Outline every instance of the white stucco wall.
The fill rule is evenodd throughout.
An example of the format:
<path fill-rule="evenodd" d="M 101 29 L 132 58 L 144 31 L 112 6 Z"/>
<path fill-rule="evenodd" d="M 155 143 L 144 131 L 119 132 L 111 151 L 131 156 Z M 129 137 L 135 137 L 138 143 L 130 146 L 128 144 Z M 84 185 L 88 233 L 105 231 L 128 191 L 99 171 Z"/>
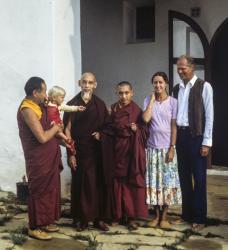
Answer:
<path fill-rule="evenodd" d="M 82 67 L 83 71 L 92 71 L 97 75 L 98 85 L 97 94 L 106 101 L 108 105 L 115 101 L 115 84 L 123 80 L 127 80 L 133 83 L 135 92 L 135 101 L 141 106 L 144 98 L 151 91 L 150 79 L 153 73 L 159 70 L 164 71 L 168 73 L 168 11 L 173 10 L 181 12 L 190 16 L 190 9 L 197 6 L 201 7 L 201 16 L 194 19 L 202 28 L 210 40 L 215 31 L 228 15 L 228 5 L 226 0 L 220 0 L 216 1 L 212 0 L 155 0 L 155 42 L 135 44 L 124 44 L 123 40 L 122 21 L 122 0 L 101 0 L 97 1 L 91 0 L 83 0 L 81 5 L 82 21 Z"/>
<path fill-rule="evenodd" d="M 81 73 L 80 32 L 80 1 L 60 0 L 21 0 L 17 1 L 11 0 L 0 1 L 0 28 L 1 32 L 0 45 L 0 77 L 1 81 L 0 104 L 2 110 L 2 114 L 0 118 L 0 129 L 2 133 L 0 140 L 0 187 L 5 190 L 10 190 L 15 192 L 16 182 L 21 181 L 21 177 L 25 174 L 25 167 L 23 155 L 18 133 L 16 117 L 17 109 L 24 95 L 24 85 L 28 78 L 35 75 L 44 78 L 49 88 L 54 82 L 62 85 L 67 91 L 67 99 L 73 96 L 78 90 L 75 84 L 75 80 L 79 78 Z M 69 180 L 69 171 L 65 171 L 63 175 L 63 183 Z"/>
<path fill-rule="evenodd" d="M 81 53 L 80 20 L 80 0 L 63 0 L 59 1 L 53 0 L 53 58 L 53 77 L 52 84 L 49 86 L 58 85 L 62 87 L 66 90 L 66 94 L 65 101 L 69 101 L 79 90 L 77 82 L 81 75 Z M 62 157 L 64 168 L 63 172 L 61 174 L 62 196 L 69 195 L 70 189 L 71 177 L 70 168 L 67 166 L 65 148 L 61 147 L 62 151 Z"/>

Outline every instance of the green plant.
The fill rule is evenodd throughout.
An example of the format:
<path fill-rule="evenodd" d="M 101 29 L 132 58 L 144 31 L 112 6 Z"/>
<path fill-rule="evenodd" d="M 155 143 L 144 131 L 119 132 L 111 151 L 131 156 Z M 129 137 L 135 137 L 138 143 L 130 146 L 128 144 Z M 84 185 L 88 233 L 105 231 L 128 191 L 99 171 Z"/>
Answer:
<path fill-rule="evenodd" d="M 9 231 L 9 236 L 4 236 L 5 239 L 8 239 L 12 241 L 13 245 L 14 246 L 6 248 L 6 250 L 12 250 L 15 246 L 16 245 L 23 245 L 27 240 L 27 228 L 25 227 L 19 227 L 14 230 Z"/>
<path fill-rule="evenodd" d="M 11 241 L 12 241 L 14 245 L 23 245 L 27 240 L 27 236 L 23 234 L 19 233 L 10 233 Z"/>
<path fill-rule="evenodd" d="M 87 241 L 88 243 L 88 247 L 87 245 L 86 250 L 97 250 L 97 248 L 99 244 L 99 243 L 96 239 L 97 235 L 92 234 L 91 236 L 78 234 L 71 237 L 76 240 Z"/>
<path fill-rule="evenodd" d="M 90 239 L 90 237 L 88 236 L 77 234 L 79 235 L 76 235 L 72 236 L 73 239 L 78 240 L 85 241 L 89 241 Z"/>
<path fill-rule="evenodd" d="M 96 239 L 97 235 L 95 235 L 91 234 L 93 235 L 89 237 L 89 242 L 88 240 L 89 245 L 87 246 L 86 250 L 97 250 L 97 248 L 99 244 L 99 243 Z"/>

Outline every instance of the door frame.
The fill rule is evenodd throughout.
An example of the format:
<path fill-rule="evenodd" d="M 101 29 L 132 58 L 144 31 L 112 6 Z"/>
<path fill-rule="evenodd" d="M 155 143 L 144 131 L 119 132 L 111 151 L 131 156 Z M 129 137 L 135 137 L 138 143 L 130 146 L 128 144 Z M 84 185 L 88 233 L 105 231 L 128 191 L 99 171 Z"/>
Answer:
<path fill-rule="evenodd" d="M 194 58 L 196 64 L 200 65 L 204 65 L 205 73 L 205 80 L 210 82 L 210 73 L 209 69 L 210 63 L 210 48 L 208 40 L 204 32 L 200 26 L 190 17 L 182 13 L 175 11 L 169 10 L 168 13 L 168 34 L 169 62 L 169 74 L 170 88 L 172 91 L 173 85 L 173 64 L 176 64 L 178 58 L 174 57 L 173 56 L 173 20 L 176 19 L 186 22 L 198 35 L 203 47 L 204 55 L 204 59 L 200 58 Z"/>

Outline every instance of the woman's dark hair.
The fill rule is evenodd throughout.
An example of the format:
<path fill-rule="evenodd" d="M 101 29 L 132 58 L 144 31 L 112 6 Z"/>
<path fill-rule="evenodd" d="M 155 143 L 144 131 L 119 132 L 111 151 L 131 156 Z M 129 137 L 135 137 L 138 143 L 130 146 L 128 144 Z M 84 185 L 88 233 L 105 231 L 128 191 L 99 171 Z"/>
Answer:
<path fill-rule="evenodd" d="M 154 78 L 157 76 L 159 76 L 163 78 L 167 85 L 168 83 L 169 85 L 169 81 L 167 76 L 166 73 L 161 71 L 162 72 L 157 72 L 153 75 L 151 79 L 151 83 L 153 83 Z"/>
<path fill-rule="evenodd" d="M 39 92 L 43 91 L 42 90 L 42 83 L 46 83 L 45 82 L 42 78 L 38 77 L 31 77 L 26 83 L 24 88 L 26 95 L 27 96 L 31 96 L 33 95 L 33 91 L 36 90 Z"/>

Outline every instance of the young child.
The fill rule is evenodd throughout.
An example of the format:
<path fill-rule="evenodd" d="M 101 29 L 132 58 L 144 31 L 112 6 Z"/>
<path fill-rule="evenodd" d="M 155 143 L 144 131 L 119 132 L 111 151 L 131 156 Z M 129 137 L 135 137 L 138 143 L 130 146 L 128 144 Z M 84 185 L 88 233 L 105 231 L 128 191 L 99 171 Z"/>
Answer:
<path fill-rule="evenodd" d="M 85 110 L 85 107 L 81 106 L 70 106 L 63 103 L 66 93 L 64 89 L 58 86 L 54 86 L 49 90 L 48 95 L 47 110 L 49 119 L 51 120 L 51 123 L 61 124 L 63 127 L 63 122 L 61 118 L 60 112 L 62 111 L 67 112 L 81 112 Z M 59 138 L 63 139 L 72 154 L 76 154 L 75 148 L 74 145 L 74 141 L 70 138 L 69 138 L 62 132 L 60 132 L 57 134 Z"/>

